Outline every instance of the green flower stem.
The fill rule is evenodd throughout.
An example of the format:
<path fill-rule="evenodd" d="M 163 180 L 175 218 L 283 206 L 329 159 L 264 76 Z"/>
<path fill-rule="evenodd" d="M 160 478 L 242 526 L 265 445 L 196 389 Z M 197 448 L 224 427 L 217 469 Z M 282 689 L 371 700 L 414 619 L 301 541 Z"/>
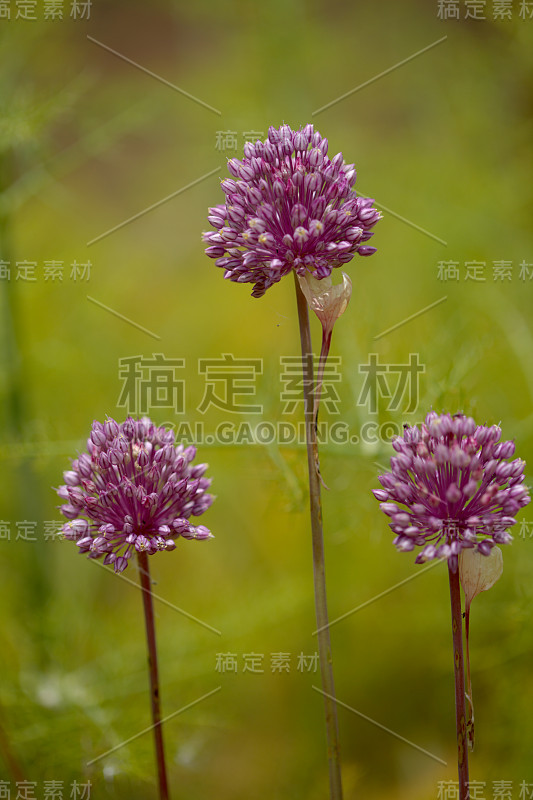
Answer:
<path fill-rule="evenodd" d="M 160 800 L 168 800 L 169 796 L 163 742 L 160 705 L 159 684 L 153 604 L 148 559 L 146 552 L 137 552 L 145 618 L 150 682 L 151 705 L 152 713 L 155 748 L 159 787 L 159 794 Z"/>
<path fill-rule="evenodd" d="M 466 667 L 466 695 L 468 703 L 467 738 L 469 752 L 474 750 L 474 715 L 473 694 L 471 677 L 469 645 L 470 625 L 470 607 L 471 601 L 465 600 L 465 610 L 464 614 L 465 624 Z"/>
<path fill-rule="evenodd" d="M 454 573 L 449 566 L 449 576 L 452 622 L 454 665 L 456 724 L 458 756 L 459 800 L 467 800 L 469 793 L 468 749 L 466 732 L 467 724 L 463 648 L 462 621 L 459 571 L 458 566 Z"/>
<path fill-rule="evenodd" d="M 311 337 L 307 302 L 295 276 L 295 281 L 302 353 L 305 419 L 309 481 L 315 599 L 318 644 L 322 683 L 324 698 L 331 800 L 342 800 L 342 790 L 338 726 L 327 605 L 322 518 L 320 480 L 318 466 L 318 445 L 314 414 L 314 381 Z"/>

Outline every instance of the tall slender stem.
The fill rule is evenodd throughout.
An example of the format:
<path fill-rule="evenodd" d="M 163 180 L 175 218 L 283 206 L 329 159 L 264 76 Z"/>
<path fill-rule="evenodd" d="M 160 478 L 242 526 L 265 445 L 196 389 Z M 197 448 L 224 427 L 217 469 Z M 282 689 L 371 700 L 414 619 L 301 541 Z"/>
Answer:
<path fill-rule="evenodd" d="M 152 714 L 157 768 L 158 772 L 159 792 L 160 800 L 168 800 L 169 796 L 163 742 L 160 706 L 159 684 L 153 603 L 149 570 L 148 557 L 145 552 L 137 552 L 143 600 L 146 630 Z"/>
<path fill-rule="evenodd" d="M 322 517 L 320 483 L 318 467 L 318 445 L 314 414 L 314 382 L 311 337 L 307 302 L 301 290 L 295 274 L 295 281 L 302 353 L 305 419 L 309 484 L 316 617 L 318 631 L 317 636 L 324 698 L 331 800 L 342 800 L 342 790 L 338 726 L 327 605 Z"/>
<path fill-rule="evenodd" d="M 332 336 L 332 331 L 327 332 L 324 328 L 323 330 L 322 341 L 317 374 L 316 386 L 314 396 L 314 418 L 315 428 L 317 427 L 318 421 L 318 414 L 323 383 L 323 379 L 325 367 L 329 353 Z"/>
<path fill-rule="evenodd" d="M 468 750 L 473 752 L 474 746 L 475 735 L 474 726 L 474 713 L 473 696 L 470 663 L 469 640 L 470 618 L 470 605 L 471 601 L 465 600 L 465 632 L 466 654 L 466 695 L 468 702 L 467 736 Z"/>
<path fill-rule="evenodd" d="M 459 792 L 459 800 L 467 800 L 469 792 L 468 750 L 466 732 L 466 705 L 463 650 L 462 621 L 459 570 L 457 566 L 454 573 L 449 565 L 449 575 L 452 621 L 454 665 L 456 723 L 458 758 Z"/>

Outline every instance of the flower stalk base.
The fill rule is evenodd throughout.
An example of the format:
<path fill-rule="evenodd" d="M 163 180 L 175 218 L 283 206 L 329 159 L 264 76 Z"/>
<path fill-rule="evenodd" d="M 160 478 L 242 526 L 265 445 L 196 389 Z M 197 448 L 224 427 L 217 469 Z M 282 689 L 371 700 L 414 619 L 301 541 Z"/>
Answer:
<path fill-rule="evenodd" d="M 302 353 L 305 418 L 310 500 L 315 600 L 318 645 L 325 710 L 331 800 L 342 800 L 342 790 L 338 725 L 327 607 L 320 482 L 318 466 L 318 446 L 315 423 L 314 404 L 314 383 L 311 338 L 307 303 L 295 275 L 295 280 Z"/>
<path fill-rule="evenodd" d="M 152 594 L 147 552 L 138 552 L 138 561 L 146 629 L 151 703 L 156 758 L 159 788 L 159 800 L 168 800 L 169 796 L 164 751 L 161 719 L 158 669 Z"/>
<path fill-rule="evenodd" d="M 467 721 L 465 687 L 463 649 L 462 620 L 459 571 L 457 567 L 454 572 L 449 564 L 449 575 L 452 621 L 454 670 L 456 721 L 459 787 L 459 800 L 468 800 L 469 794 L 468 746 L 467 741 Z"/>

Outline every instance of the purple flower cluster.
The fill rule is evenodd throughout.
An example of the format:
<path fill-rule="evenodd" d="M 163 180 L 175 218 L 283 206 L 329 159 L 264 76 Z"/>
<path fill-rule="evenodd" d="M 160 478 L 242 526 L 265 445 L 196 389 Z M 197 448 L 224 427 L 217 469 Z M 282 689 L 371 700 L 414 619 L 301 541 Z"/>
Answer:
<path fill-rule="evenodd" d="M 259 297 L 273 284 L 293 270 L 302 276 L 310 271 L 317 280 L 329 276 L 333 268 L 349 262 L 356 253 L 363 256 L 371 255 L 377 249 L 363 244 L 373 235 L 371 229 L 382 215 L 373 207 L 373 200 L 356 196 L 353 186 L 356 179 L 354 165 L 345 163 L 341 152 L 331 159 L 327 158 L 328 142 L 311 124 L 295 132 L 286 124 L 277 129 L 270 127 L 266 142 L 245 143 L 243 160 L 230 159 L 227 167 L 235 179 L 224 180 L 221 185 L 226 197 L 226 203 L 209 209 L 209 221 L 216 230 L 204 234 L 203 238 L 209 245 L 205 251 L 225 273 L 224 277 L 236 282 L 253 282 L 252 296 Z"/>
<path fill-rule="evenodd" d="M 394 544 L 400 551 L 412 551 L 416 545 L 423 547 L 416 559 L 417 564 L 436 558 L 446 558 L 455 572 L 459 552 L 465 548 L 476 548 L 482 555 L 489 555 L 493 546 L 510 542 L 512 538 L 507 529 L 515 524 L 514 514 L 530 501 L 528 490 L 523 484 L 525 463 L 522 459 L 510 460 L 516 448 L 513 441 L 500 442 L 501 431 L 499 427 L 477 426 L 473 419 L 462 415 L 439 415 L 430 411 L 421 427 L 406 427 L 403 437 L 397 437 L 392 443 L 397 455 L 391 459 L 391 472 L 378 477 L 383 489 L 373 491 L 383 512 L 391 518 L 390 526 L 395 534 Z"/>
<path fill-rule="evenodd" d="M 198 516 L 208 509 L 214 498 L 205 492 L 212 482 L 204 476 L 208 464 L 191 465 L 197 452 L 195 448 L 174 444 L 174 432 L 155 426 L 148 417 L 137 420 L 130 418 L 120 424 L 109 418 L 104 424 L 95 421 L 87 444 L 89 452 L 80 454 L 72 463 L 72 469 L 63 473 L 65 484 L 57 489 L 58 496 L 66 503 L 59 509 L 69 521 L 62 527 L 65 538 L 76 541 L 80 551 L 92 558 L 104 557 L 103 564 L 113 564 L 116 572 L 123 572 L 135 550 L 152 554 L 158 551 L 174 549 L 179 536 L 189 539 L 206 539 L 211 537 L 210 531 L 202 525 L 196 527 L 188 521 L 190 516 Z"/>

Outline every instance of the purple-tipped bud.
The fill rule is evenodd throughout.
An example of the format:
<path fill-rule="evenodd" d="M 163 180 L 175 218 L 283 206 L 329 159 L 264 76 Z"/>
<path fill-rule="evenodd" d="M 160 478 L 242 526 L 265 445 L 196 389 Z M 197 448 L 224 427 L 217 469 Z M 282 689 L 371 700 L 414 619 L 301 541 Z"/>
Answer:
<path fill-rule="evenodd" d="M 62 529 L 62 532 L 65 538 L 71 540 L 75 541 L 86 536 L 88 532 L 89 528 L 87 521 L 82 519 L 75 519 L 65 524 Z"/>
<path fill-rule="evenodd" d="M 79 509 L 69 504 L 65 504 L 60 507 L 60 511 L 66 518 L 72 520 L 78 517 L 80 512 Z"/>
<path fill-rule="evenodd" d="M 493 546 L 493 543 L 488 540 L 485 540 L 477 544 L 477 549 L 481 554 L 486 556 L 490 555 Z"/>
<path fill-rule="evenodd" d="M 80 477 L 78 473 L 74 471 L 70 470 L 63 473 L 63 478 L 66 484 L 70 486 L 78 486 L 80 483 Z"/>
<path fill-rule="evenodd" d="M 102 430 L 96 429 L 91 432 L 90 438 L 93 444 L 98 447 L 103 447 L 106 443 L 106 436 Z"/>
<path fill-rule="evenodd" d="M 195 535 L 194 538 L 201 540 L 206 539 L 213 538 L 211 533 L 209 529 L 202 525 L 196 527 Z"/>
<path fill-rule="evenodd" d="M 144 449 L 143 449 L 139 452 L 137 460 L 139 466 L 143 469 L 150 463 L 150 461 L 149 457 Z"/>
<path fill-rule="evenodd" d="M 108 419 L 104 425 L 104 431 L 108 440 L 111 441 L 119 434 L 119 426 L 114 419 Z"/>
<path fill-rule="evenodd" d="M 461 492 L 457 486 L 457 485 L 451 483 L 446 490 L 446 500 L 450 503 L 456 503 L 460 500 L 462 496 Z"/>
<path fill-rule="evenodd" d="M 390 516 L 394 514 L 398 513 L 399 509 L 398 508 L 395 504 L 391 503 L 381 503 L 380 506 L 381 510 L 386 514 Z"/>
<path fill-rule="evenodd" d="M 150 540 L 145 537 L 144 535 L 136 536 L 135 543 L 135 550 L 138 552 L 143 552 L 150 549 Z"/>

